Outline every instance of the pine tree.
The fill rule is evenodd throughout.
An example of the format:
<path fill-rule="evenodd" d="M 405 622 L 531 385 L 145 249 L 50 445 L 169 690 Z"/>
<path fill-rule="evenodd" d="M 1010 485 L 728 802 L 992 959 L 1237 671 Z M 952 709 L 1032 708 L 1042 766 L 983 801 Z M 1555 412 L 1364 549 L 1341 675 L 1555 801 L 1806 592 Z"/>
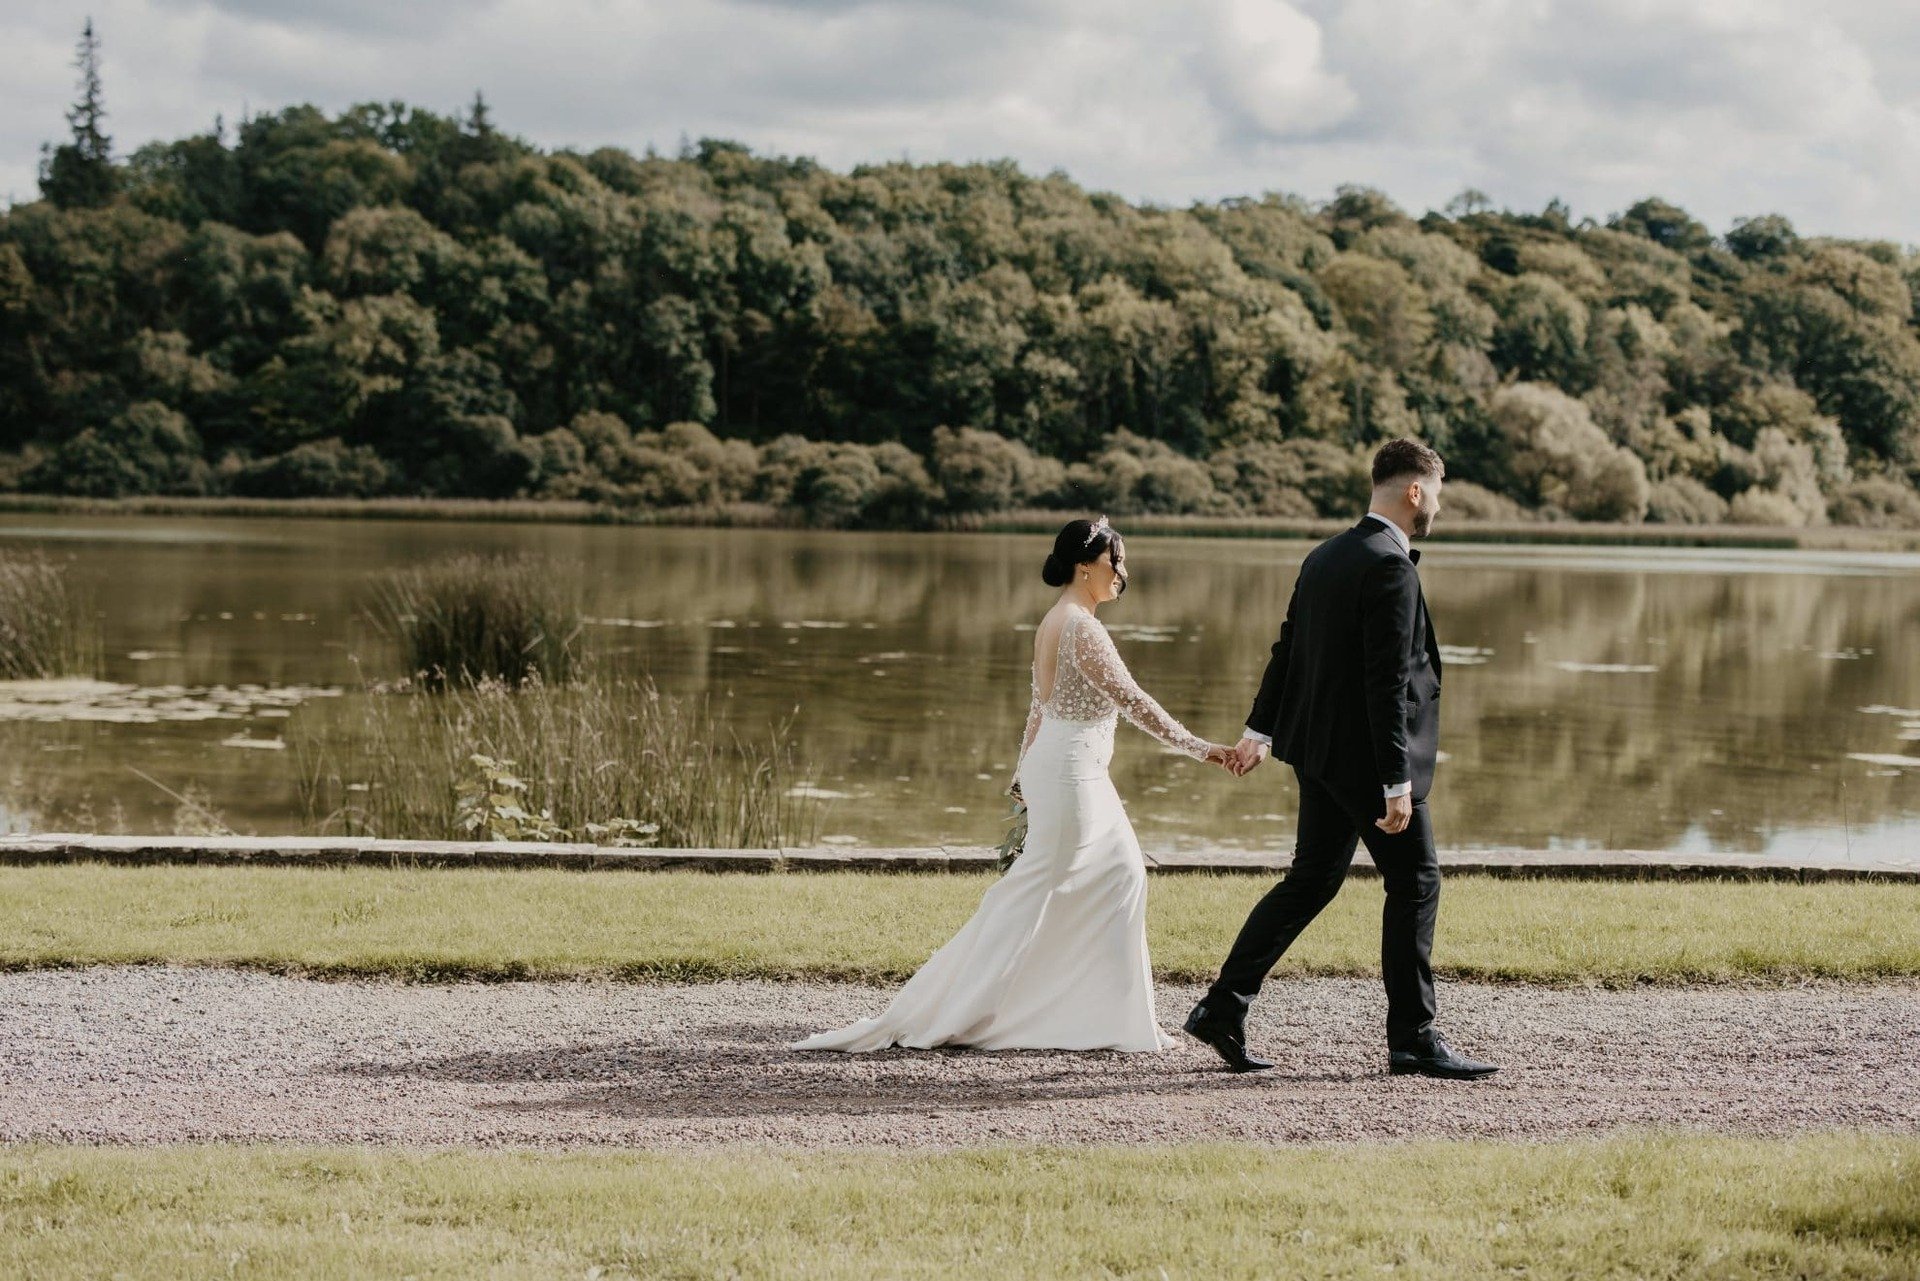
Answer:
<path fill-rule="evenodd" d="M 43 195 L 61 208 L 104 206 L 111 199 L 116 181 L 111 159 L 111 140 L 102 129 L 105 113 L 99 67 L 99 43 L 90 16 L 85 23 L 74 66 L 80 73 L 80 96 L 67 113 L 73 140 L 54 149 L 44 146 L 40 182 Z"/>

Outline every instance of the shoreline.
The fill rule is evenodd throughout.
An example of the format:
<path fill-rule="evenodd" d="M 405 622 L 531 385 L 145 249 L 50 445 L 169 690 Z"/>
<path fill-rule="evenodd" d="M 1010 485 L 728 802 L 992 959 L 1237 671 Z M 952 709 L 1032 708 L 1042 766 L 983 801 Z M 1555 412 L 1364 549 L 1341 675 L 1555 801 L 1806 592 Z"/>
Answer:
<path fill-rule="evenodd" d="M 763 504 L 745 503 L 638 511 L 601 504 L 565 500 L 389 498 L 371 499 L 271 499 L 150 496 L 117 500 L 54 495 L 0 494 L 0 514 L 470 521 L 492 523 L 615 525 L 689 529 L 817 529 Z M 1635 525 L 1557 521 L 1443 521 L 1427 541 L 1553 545 L 1902 552 L 1920 551 L 1920 531 L 1841 526 L 1814 527 Z M 1133 514 L 1123 517 L 1131 532 L 1142 535 L 1295 540 L 1321 539 L 1349 526 L 1347 520 Z M 841 532 L 1052 533 L 1065 521 L 1084 514 L 1076 511 L 1021 510 L 949 519 L 930 530 L 870 530 Z"/>
<path fill-rule="evenodd" d="M 472 842 L 343 837 L 111 835 L 84 833 L 38 833 L 0 836 L 0 868 L 99 863 L 121 866 L 181 865 L 384 868 L 743 873 L 768 874 L 790 872 L 975 873 L 995 870 L 995 850 L 986 846 L 890 847 L 827 846 L 756 849 L 674 849 L 549 842 Z M 1452 849 L 1438 852 L 1442 871 L 1449 875 L 1566 880 L 1725 880 L 1797 882 L 1872 881 L 1920 884 L 1920 866 L 1868 861 L 1771 858 L 1759 855 L 1629 850 Z M 1207 849 L 1148 856 L 1149 870 L 1161 875 L 1273 875 L 1290 867 L 1290 857 L 1255 851 Z M 1378 876 L 1364 849 L 1356 854 L 1352 876 Z"/>

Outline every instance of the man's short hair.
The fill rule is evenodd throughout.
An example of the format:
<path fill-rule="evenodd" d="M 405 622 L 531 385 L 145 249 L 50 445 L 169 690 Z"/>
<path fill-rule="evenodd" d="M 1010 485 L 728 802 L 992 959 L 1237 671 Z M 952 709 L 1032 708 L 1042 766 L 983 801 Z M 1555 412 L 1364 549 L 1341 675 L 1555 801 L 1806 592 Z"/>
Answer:
<path fill-rule="evenodd" d="M 1375 488 L 1402 480 L 1410 481 L 1416 478 L 1444 478 L 1444 463 L 1438 453 L 1422 442 L 1409 438 L 1398 438 L 1390 441 L 1381 446 L 1374 456 L 1372 464 L 1372 481 Z"/>

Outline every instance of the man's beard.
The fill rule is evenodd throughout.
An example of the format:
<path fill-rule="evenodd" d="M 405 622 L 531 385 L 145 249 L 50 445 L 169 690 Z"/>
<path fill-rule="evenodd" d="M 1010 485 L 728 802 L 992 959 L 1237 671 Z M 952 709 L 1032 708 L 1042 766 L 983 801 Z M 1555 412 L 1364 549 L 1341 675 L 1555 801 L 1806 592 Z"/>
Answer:
<path fill-rule="evenodd" d="M 1412 523 L 1412 532 L 1415 537 L 1422 537 L 1429 535 L 1438 511 L 1430 511 L 1423 508 L 1415 510 Z"/>

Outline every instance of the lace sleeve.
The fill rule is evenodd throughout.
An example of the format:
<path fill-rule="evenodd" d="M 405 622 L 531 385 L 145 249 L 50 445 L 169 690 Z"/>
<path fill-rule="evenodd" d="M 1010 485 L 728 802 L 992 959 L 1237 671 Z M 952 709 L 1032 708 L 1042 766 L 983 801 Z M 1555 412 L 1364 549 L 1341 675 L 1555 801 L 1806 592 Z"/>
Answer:
<path fill-rule="evenodd" d="M 1031 747 L 1037 734 L 1042 718 L 1041 700 L 1038 692 L 1037 675 L 1033 679 L 1030 706 L 1014 771 L 1014 781 L 1017 786 L 1020 765 L 1024 760 L 1024 756 Z"/>
<path fill-rule="evenodd" d="M 1107 630 L 1094 619 L 1088 618 L 1077 621 L 1066 645 L 1067 657 L 1090 684 L 1103 693 L 1129 721 L 1156 739 L 1196 759 L 1204 759 L 1210 744 L 1189 732 L 1135 682 L 1121 658 Z"/>

